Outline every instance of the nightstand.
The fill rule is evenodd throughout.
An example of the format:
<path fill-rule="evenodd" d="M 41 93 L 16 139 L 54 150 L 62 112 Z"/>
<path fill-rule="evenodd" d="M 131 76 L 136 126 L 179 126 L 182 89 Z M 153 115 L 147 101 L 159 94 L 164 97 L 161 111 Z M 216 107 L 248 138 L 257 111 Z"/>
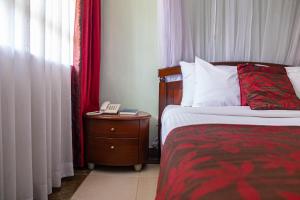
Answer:
<path fill-rule="evenodd" d="M 93 169 L 95 164 L 115 166 L 128 166 L 133 165 L 136 171 L 140 171 L 148 156 L 149 136 L 149 122 L 151 115 L 145 112 L 140 112 L 136 115 L 107 115 L 85 116 L 86 151 L 86 156 L 89 168 Z"/>

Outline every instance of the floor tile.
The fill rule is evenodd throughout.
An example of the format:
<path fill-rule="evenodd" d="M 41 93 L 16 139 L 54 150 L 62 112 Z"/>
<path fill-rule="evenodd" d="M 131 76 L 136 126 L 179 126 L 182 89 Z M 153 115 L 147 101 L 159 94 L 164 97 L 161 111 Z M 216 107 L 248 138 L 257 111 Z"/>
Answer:
<path fill-rule="evenodd" d="M 126 200 L 133 200 L 136 198 L 138 183 L 138 177 L 115 176 L 111 176 L 95 174 L 90 174 L 86 179 L 73 196 L 71 200 L 121 200 L 119 199 Z"/>
<path fill-rule="evenodd" d="M 138 187 L 137 192 L 137 196 L 136 200 L 154 200 L 155 198 L 157 184 L 158 178 L 156 177 L 139 177 Z"/>
<path fill-rule="evenodd" d="M 140 174 L 140 177 L 158 177 L 159 173 L 159 170 L 160 168 L 158 164 L 149 164 L 145 166 L 144 167 Z"/>
<path fill-rule="evenodd" d="M 73 194 L 72 200 L 120 200 L 153 200 L 155 197 L 158 176 L 159 174 L 159 164 L 149 164 L 144 166 L 141 172 L 135 172 L 132 167 L 98 167 L 89 174 L 89 175 L 81 185 L 74 195 Z"/>
<path fill-rule="evenodd" d="M 95 175 L 111 176 L 124 177 L 138 177 L 140 176 L 140 172 L 135 172 L 133 166 L 127 167 L 111 167 L 101 166 L 96 168 L 92 171 L 90 175 L 92 176 Z"/>
<path fill-rule="evenodd" d="M 65 200 L 70 199 L 77 189 L 89 174 L 90 172 L 90 170 L 75 170 L 74 172 L 74 176 L 65 178 L 62 179 L 62 186 L 59 188 L 53 188 L 53 193 L 48 196 L 48 199 L 51 200 Z"/>

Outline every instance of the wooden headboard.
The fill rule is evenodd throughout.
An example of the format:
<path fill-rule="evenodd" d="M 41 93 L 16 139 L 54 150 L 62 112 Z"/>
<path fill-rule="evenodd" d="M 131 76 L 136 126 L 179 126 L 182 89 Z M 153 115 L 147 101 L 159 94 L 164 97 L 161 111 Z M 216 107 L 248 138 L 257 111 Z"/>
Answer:
<path fill-rule="evenodd" d="M 164 109 L 167 105 L 180 105 L 182 97 L 182 81 L 168 82 L 166 82 L 166 77 L 168 76 L 177 75 L 181 75 L 181 70 L 180 66 L 176 66 L 172 67 L 168 67 L 164 68 L 158 70 L 158 76 L 160 81 L 159 84 L 159 119 L 158 117 L 159 123 L 158 122 L 159 128 L 158 136 L 159 140 L 159 148 L 160 146 L 160 140 L 161 120 L 161 116 Z M 221 65 L 236 66 L 239 64 L 248 63 L 265 65 L 279 67 L 286 67 L 286 65 L 270 63 L 252 62 L 248 62 L 242 61 L 244 62 L 214 62 L 211 64 L 216 65 Z"/>

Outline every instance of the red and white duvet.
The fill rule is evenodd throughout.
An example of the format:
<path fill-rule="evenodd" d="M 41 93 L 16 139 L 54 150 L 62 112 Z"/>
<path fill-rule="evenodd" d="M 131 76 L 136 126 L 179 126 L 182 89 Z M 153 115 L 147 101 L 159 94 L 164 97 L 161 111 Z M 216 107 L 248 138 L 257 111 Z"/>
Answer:
<path fill-rule="evenodd" d="M 250 112 L 247 108 L 243 107 L 231 110 L 227 108 L 222 109 L 214 108 L 209 109 L 205 108 L 191 109 L 174 106 L 167 108 L 162 119 L 163 131 L 171 130 L 165 135 L 166 139 L 162 149 L 161 167 L 156 199 L 175 199 L 231 199 L 300 199 L 300 118 L 299 111 L 274 111 Z"/>

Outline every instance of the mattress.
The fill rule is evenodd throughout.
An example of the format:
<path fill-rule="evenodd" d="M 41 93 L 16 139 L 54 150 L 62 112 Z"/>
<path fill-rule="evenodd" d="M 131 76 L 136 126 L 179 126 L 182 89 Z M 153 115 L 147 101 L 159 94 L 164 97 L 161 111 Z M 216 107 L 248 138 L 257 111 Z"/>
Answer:
<path fill-rule="evenodd" d="M 162 145 L 163 145 L 169 133 L 176 128 L 184 126 L 194 125 L 199 124 L 228 124 L 251 125 L 256 125 L 279 126 L 300 126 L 300 111 L 276 110 L 252 110 L 247 106 L 238 106 L 216 107 L 184 107 L 177 105 L 170 105 L 165 108 L 162 116 L 161 123 L 162 123 L 161 136 Z"/>

